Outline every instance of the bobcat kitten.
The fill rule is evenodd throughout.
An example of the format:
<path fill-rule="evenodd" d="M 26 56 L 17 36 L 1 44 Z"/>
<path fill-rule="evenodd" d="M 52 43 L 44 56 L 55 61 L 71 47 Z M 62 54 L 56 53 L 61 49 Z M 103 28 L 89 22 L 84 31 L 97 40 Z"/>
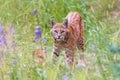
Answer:
<path fill-rule="evenodd" d="M 65 51 L 65 56 L 66 54 L 65 61 L 67 65 L 68 66 L 72 64 L 73 64 L 74 58 L 74 52 L 77 45 L 77 47 L 80 51 L 81 49 L 83 53 L 84 51 L 84 24 L 82 19 L 79 13 L 77 12 L 70 12 L 67 16 L 65 20 L 64 19 L 63 23 L 56 23 L 53 19 L 51 22 L 51 26 L 52 26 L 51 30 L 51 34 L 54 40 L 53 53 L 52 51 L 53 56 L 59 56 L 60 51 L 63 50 Z"/>

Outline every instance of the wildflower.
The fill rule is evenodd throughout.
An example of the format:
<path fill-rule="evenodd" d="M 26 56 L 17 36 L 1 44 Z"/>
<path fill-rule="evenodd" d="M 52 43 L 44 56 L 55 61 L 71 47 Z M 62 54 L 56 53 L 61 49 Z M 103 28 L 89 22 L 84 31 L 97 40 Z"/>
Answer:
<path fill-rule="evenodd" d="M 38 36 L 40 36 L 42 33 L 39 27 L 40 26 L 36 26 L 34 34 Z"/>
<path fill-rule="evenodd" d="M 0 44 L 2 44 L 2 37 L 0 35 Z"/>
<path fill-rule="evenodd" d="M 39 25 L 39 19 L 37 13 L 38 13 L 37 9 L 34 9 L 32 12 L 33 15 L 34 13 L 36 24 Z"/>
<path fill-rule="evenodd" d="M 39 37 L 37 35 L 35 38 L 36 43 L 37 42 L 39 41 Z"/>
<path fill-rule="evenodd" d="M 6 44 L 7 43 L 6 34 L 3 34 L 3 43 Z"/>
<path fill-rule="evenodd" d="M 15 32 L 13 28 L 12 29 L 11 24 L 9 24 L 8 29 L 8 34 L 13 34 Z"/>
<path fill-rule="evenodd" d="M 31 12 L 35 15 L 37 14 L 37 9 L 35 9 Z"/>
<path fill-rule="evenodd" d="M 96 47 L 95 45 L 91 45 L 90 47 L 93 51 L 94 49 L 95 51 Z"/>
<path fill-rule="evenodd" d="M 43 50 L 47 50 L 48 48 L 48 46 L 44 46 L 43 49 Z"/>
<path fill-rule="evenodd" d="M 0 44 L 6 44 L 7 41 L 6 36 L 5 34 L 4 34 L 0 36 Z"/>
<path fill-rule="evenodd" d="M 66 75 L 64 75 L 63 78 L 63 80 L 68 80 L 68 76 Z"/>
<path fill-rule="evenodd" d="M 8 39 L 7 43 L 9 48 L 12 49 L 10 48 L 15 48 L 16 46 L 16 45 L 13 33 L 15 32 L 14 27 L 13 29 L 12 24 L 9 23 L 7 29 L 7 41 Z"/>
<path fill-rule="evenodd" d="M 15 59 L 13 60 L 13 64 L 17 64 L 18 61 Z"/>
<path fill-rule="evenodd" d="M 43 49 L 43 53 L 47 53 L 48 46 L 44 46 Z"/>
<path fill-rule="evenodd" d="M 34 33 L 36 37 L 35 36 L 35 40 L 37 43 L 39 39 L 39 35 L 40 37 L 42 33 L 39 27 L 40 26 L 36 26 Z"/>
<path fill-rule="evenodd" d="M 46 41 L 45 37 L 42 37 L 41 39 L 45 44 L 46 42 Z"/>
<path fill-rule="evenodd" d="M 1 24 L 0 26 L 0 34 L 3 34 L 4 30 L 4 28 Z"/>

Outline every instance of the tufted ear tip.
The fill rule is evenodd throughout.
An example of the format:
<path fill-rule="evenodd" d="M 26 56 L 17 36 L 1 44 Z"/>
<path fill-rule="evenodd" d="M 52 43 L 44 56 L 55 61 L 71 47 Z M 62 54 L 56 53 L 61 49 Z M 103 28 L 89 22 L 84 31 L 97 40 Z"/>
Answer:
<path fill-rule="evenodd" d="M 68 19 L 65 19 L 63 22 L 64 27 L 67 28 L 68 24 Z"/>
<path fill-rule="evenodd" d="M 55 20 L 51 20 L 51 25 L 53 28 L 54 24 L 55 26 L 56 24 Z"/>

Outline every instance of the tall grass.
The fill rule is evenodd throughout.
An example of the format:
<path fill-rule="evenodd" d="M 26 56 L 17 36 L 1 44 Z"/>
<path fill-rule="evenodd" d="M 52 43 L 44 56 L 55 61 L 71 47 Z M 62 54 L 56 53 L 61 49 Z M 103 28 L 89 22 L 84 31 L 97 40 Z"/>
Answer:
<path fill-rule="evenodd" d="M 120 70 L 120 66 L 119 62 L 120 60 L 119 49 L 118 51 L 115 49 L 119 48 L 120 44 L 120 17 L 120 13 L 119 9 L 120 1 L 118 0 L 68 0 L 70 1 L 64 0 L 22 0 L 24 1 L 18 0 L 0 0 L 0 24 L 4 26 L 4 33 L 9 37 L 8 41 L 15 40 L 7 45 L 5 44 L 0 45 L 0 80 L 27 80 L 25 79 L 32 80 L 62 80 L 64 75 L 68 76 L 68 80 L 119 80 Z M 50 61 L 51 61 L 51 57 L 52 45 L 53 41 L 51 36 L 50 33 L 50 19 L 54 19 L 58 22 L 62 22 L 67 14 L 72 11 L 76 11 L 80 13 L 84 21 L 85 27 L 84 33 L 85 39 L 85 56 L 87 60 L 87 66 L 86 68 L 78 67 L 80 68 L 75 68 L 75 71 L 71 72 L 67 70 L 64 61 L 63 56 L 60 56 L 57 61 L 57 65 L 53 65 Z M 34 61 L 33 51 L 38 48 L 43 48 L 44 46 L 48 46 L 47 53 L 47 58 L 46 60 L 47 66 L 43 66 L 39 64 L 36 64 Z M 38 15 L 39 25 L 42 32 L 42 37 L 45 37 L 47 41 L 45 43 L 41 41 L 41 38 L 38 43 L 35 43 L 34 39 L 35 37 L 34 32 L 36 25 L 36 20 L 35 15 L 31 14 L 33 9 L 37 9 L 38 11 Z M 12 28 L 14 28 L 15 32 L 10 36 L 7 31 L 7 30 L 9 26 L 8 24 L 12 24 Z M 77 51 L 76 50 L 76 54 L 82 54 Z M 10 47 L 14 44 L 17 45 L 14 47 Z M 117 45 L 114 46 L 115 42 Z M 114 50 L 115 50 L 117 51 L 115 53 Z"/>

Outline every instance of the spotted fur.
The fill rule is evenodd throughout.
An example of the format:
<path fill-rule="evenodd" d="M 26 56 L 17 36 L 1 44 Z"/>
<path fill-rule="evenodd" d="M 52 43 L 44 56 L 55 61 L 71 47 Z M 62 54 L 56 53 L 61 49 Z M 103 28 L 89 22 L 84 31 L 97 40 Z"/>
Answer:
<path fill-rule="evenodd" d="M 71 64 L 74 60 L 74 53 L 76 46 L 80 51 L 81 49 L 83 53 L 84 51 L 84 24 L 82 19 L 79 13 L 77 12 L 70 12 L 66 17 L 66 19 L 62 22 L 64 23 L 56 23 L 53 19 L 51 22 L 51 26 L 52 26 L 51 30 L 51 34 L 54 40 L 53 50 L 52 54 L 58 56 L 59 56 L 60 51 L 63 50 L 65 51 L 66 55 L 66 63 L 67 65 Z"/>

